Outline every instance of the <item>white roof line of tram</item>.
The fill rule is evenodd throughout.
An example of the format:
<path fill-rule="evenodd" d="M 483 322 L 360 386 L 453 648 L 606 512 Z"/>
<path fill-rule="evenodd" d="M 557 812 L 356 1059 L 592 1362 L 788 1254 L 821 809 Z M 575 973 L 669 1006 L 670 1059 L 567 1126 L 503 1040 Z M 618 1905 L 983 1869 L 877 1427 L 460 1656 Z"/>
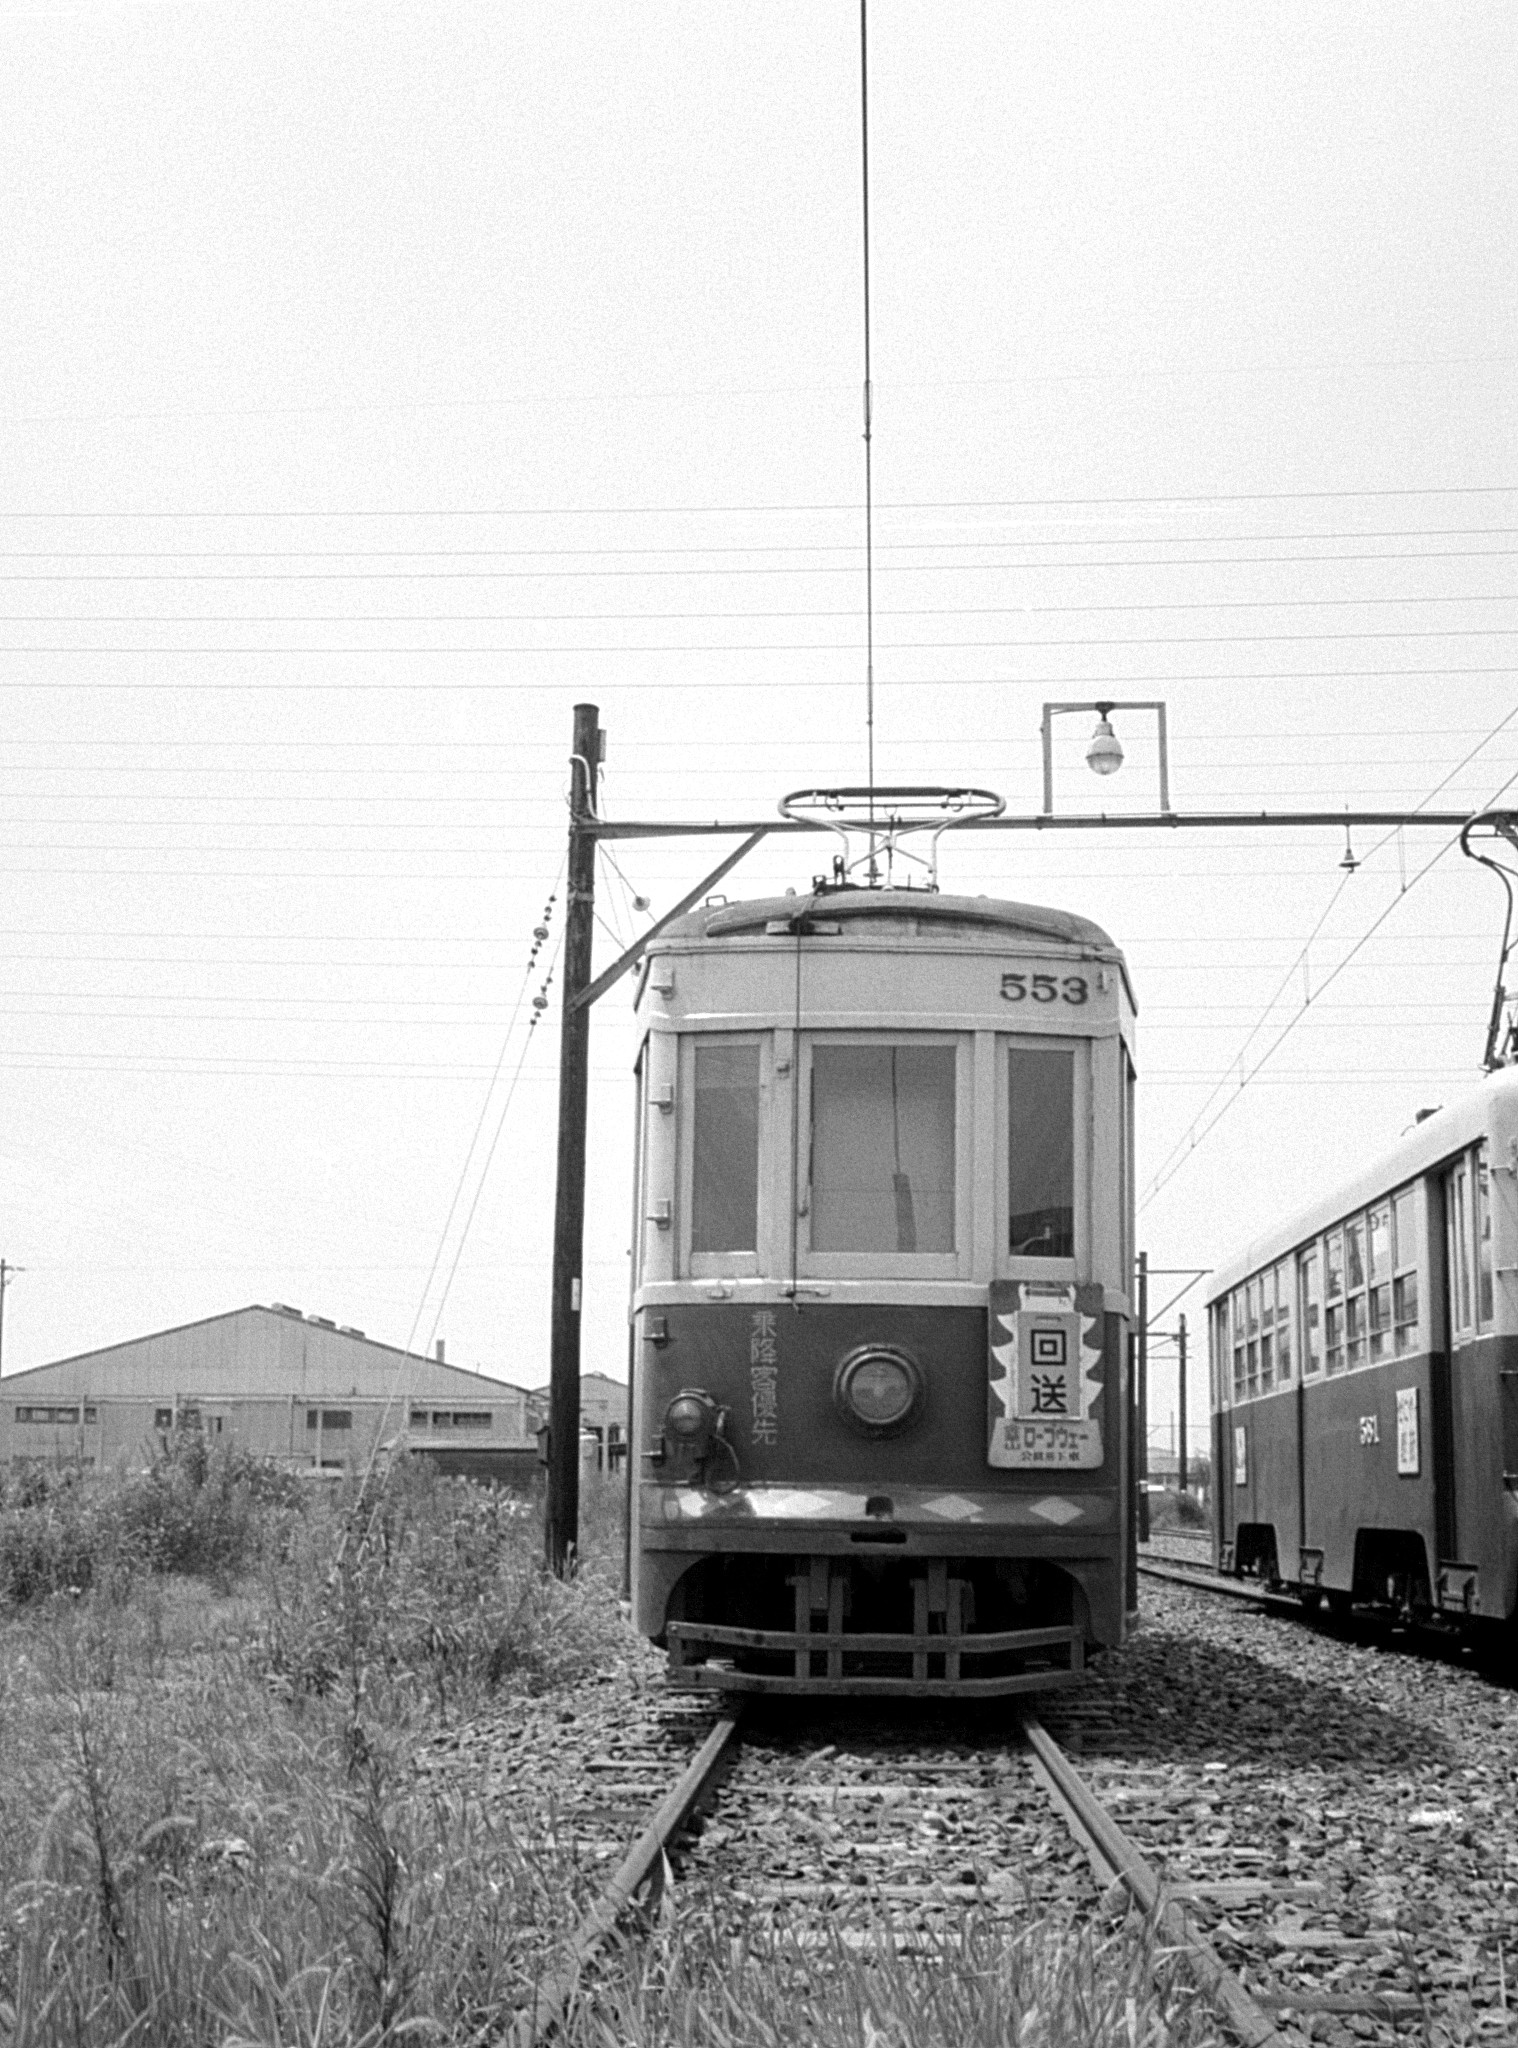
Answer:
<path fill-rule="evenodd" d="M 1518 1137 L 1518 1068 L 1504 1068 L 1408 1130 L 1369 1165 L 1274 1228 L 1255 1237 L 1214 1269 L 1207 1282 L 1206 1300 L 1209 1306 L 1245 1279 L 1296 1250 L 1308 1240 L 1380 1196 L 1391 1193 L 1466 1149 L 1481 1136 L 1490 1135 L 1499 1120 Z"/>

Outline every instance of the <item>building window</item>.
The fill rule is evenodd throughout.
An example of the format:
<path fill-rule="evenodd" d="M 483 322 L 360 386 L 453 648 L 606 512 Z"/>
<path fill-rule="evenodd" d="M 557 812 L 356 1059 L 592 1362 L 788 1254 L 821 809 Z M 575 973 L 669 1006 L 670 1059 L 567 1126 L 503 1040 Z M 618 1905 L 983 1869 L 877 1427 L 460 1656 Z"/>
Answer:
<path fill-rule="evenodd" d="M 825 1253 L 952 1253 L 955 1248 L 955 1111 L 956 1055 L 953 1045 L 816 1044 L 812 1055 L 810 1167 L 811 1249 Z"/>
<path fill-rule="evenodd" d="M 97 1406 L 90 1404 L 86 1404 L 83 1411 L 83 1420 L 86 1425 L 95 1425 L 98 1420 Z"/>
<path fill-rule="evenodd" d="M 320 1412 L 323 1431 L 335 1431 L 350 1430 L 352 1426 L 352 1412 L 348 1410 L 325 1409 Z"/>
<path fill-rule="evenodd" d="M 731 1042 L 699 1039 L 693 1049 L 694 1085 L 691 1232 L 691 1253 L 756 1251 L 759 1169 L 760 1046 L 755 1042 Z"/>
<path fill-rule="evenodd" d="M 1009 1252 L 1014 1256 L 1074 1258 L 1074 1050 L 1067 1047 L 1044 1048 L 1014 1045 L 1009 1048 Z"/>
<path fill-rule="evenodd" d="M 454 1427 L 466 1429 L 478 1429 L 489 1430 L 493 1419 L 491 1411 L 453 1411 L 452 1422 Z"/>
<path fill-rule="evenodd" d="M 410 1428 L 425 1428 L 428 1423 L 428 1411 L 424 1409 L 411 1409 L 410 1414 Z"/>
<path fill-rule="evenodd" d="M 154 1429 L 160 1431 L 167 1431 L 173 1427 L 173 1408 L 160 1407 L 154 1410 Z"/>
<path fill-rule="evenodd" d="M 79 1410 L 77 1406 L 18 1406 L 15 1410 L 16 1423 L 35 1424 L 70 1425 L 79 1423 Z"/>

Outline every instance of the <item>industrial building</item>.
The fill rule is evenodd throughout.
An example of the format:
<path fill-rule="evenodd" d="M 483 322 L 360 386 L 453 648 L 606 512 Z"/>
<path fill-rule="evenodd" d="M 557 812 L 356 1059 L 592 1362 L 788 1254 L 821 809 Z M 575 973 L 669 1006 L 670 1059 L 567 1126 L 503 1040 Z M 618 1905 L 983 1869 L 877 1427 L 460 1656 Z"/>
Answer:
<path fill-rule="evenodd" d="M 252 1306 L 13 1374 L 0 1379 L 0 1461 L 8 1465 L 35 1459 L 67 1461 L 101 1469 L 144 1466 L 173 1432 L 194 1429 L 297 1470 L 339 1472 L 361 1468 L 383 1446 L 425 1454 L 444 1470 L 489 1478 L 530 1476 L 538 1461 L 527 1392 L 517 1385 L 369 1339 L 361 1330 L 276 1304 Z"/>

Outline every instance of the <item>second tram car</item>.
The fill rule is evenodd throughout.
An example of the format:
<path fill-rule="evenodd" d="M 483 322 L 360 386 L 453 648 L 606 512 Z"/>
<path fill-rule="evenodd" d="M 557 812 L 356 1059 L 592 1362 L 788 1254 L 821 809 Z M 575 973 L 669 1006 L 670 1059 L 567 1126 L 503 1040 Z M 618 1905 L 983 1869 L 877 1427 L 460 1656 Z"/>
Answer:
<path fill-rule="evenodd" d="M 1518 1072 L 1508 1067 L 1457 1103 L 1420 1120 L 1386 1156 L 1214 1274 L 1209 1298 L 1216 1530 L 1221 1566 L 1290 1589 L 1309 1604 L 1374 1604 L 1411 1616 L 1480 1624 L 1509 1623 L 1518 1603 Z"/>
<path fill-rule="evenodd" d="M 1059 911 L 915 888 L 849 888 L 700 908 L 651 943 L 642 976 L 633 1304 L 632 1587 L 637 1626 L 668 1647 L 676 1682 L 732 1689 L 820 1692 L 1005 1693 L 1076 1680 L 1088 1650 L 1121 1642 L 1132 1600 L 1130 1298 L 1133 1263 L 1133 1003 L 1122 955 L 1096 925 Z"/>

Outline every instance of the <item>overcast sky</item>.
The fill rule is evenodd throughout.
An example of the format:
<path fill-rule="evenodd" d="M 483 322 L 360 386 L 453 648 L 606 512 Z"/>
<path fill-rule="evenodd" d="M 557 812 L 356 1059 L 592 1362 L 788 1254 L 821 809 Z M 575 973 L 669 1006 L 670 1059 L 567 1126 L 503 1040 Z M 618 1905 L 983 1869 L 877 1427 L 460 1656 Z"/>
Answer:
<path fill-rule="evenodd" d="M 25 1268 L 5 1299 L 4 1365 L 11 1370 L 258 1300 L 280 1300 L 534 1384 L 545 1378 L 557 1004 L 530 1041 L 529 947 L 561 863 L 571 705 L 598 702 L 609 737 L 605 801 L 617 817 L 759 816 L 790 787 L 864 776 L 858 10 L 839 4 L 0 5 L 1 845 L 0 1256 Z M 1165 697 L 1178 808 L 1483 804 L 1518 777 L 1514 11 L 1507 5 L 876 5 L 870 18 L 879 770 L 882 780 L 978 781 L 1037 808 L 1039 707 L 1047 698 Z M 1142 1240 L 1158 1267 L 1206 1266 L 1477 1075 L 1500 923 L 1499 889 L 1431 832 L 1356 834 L 1352 875 L 1339 832 L 968 837 L 946 845 L 944 885 L 1061 905 L 1100 920 L 1128 952 L 1142 1013 Z M 625 984 L 596 1012 L 585 1363 L 624 1372 L 632 1020 Z M 627 844 L 602 874 L 602 959 L 698 879 L 725 842 Z M 1086 774 L 1084 721 L 1066 721 L 1056 777 L 1060 807 L 1154 807 L 1149 728 L 1118 717 L 1130 763 L 1110 785 Z M 738 895 L 808 882 L 821 842 L 775 841 L 723 886 Z M 1238 1083 L 1379 918 L 1375 932 L 1242 1090 Z"/>

